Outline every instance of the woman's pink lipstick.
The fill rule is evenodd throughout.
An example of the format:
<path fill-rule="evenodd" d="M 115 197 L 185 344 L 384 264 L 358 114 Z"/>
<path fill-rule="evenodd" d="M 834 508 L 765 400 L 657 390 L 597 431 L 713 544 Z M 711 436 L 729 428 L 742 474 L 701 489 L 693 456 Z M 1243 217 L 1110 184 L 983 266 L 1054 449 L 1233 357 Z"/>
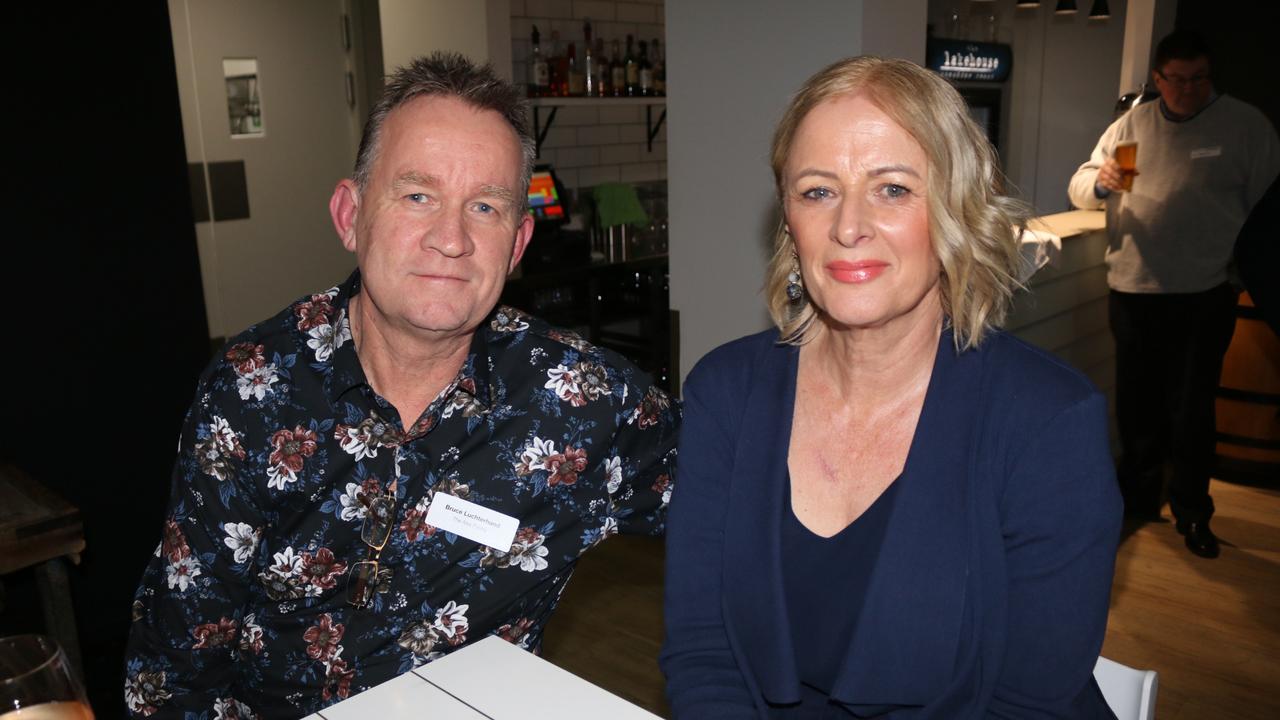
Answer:
<path fill-rule="evenodd" d="M 888 263 L 872 260 L 854 262 L 844 261 L 833 261 L 825 266 L 831 277 L 840 282 L 851 283 L 861 283 L 871 281 L 883 273 L 889 267 Z"/>

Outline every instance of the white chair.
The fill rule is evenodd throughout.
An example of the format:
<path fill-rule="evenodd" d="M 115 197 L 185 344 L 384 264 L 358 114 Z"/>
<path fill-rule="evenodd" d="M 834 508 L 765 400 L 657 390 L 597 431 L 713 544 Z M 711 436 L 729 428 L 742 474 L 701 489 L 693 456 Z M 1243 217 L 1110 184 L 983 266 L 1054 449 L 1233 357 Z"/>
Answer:
<path fill-rule="evenodd" d="M 1153 720 L 1155 713 L 1156 698 L 1158 687 L 1158 673 L 1151 670 L 1138 670 L 1099 656 L 1093 675 L 1106 701 L 1119 720 Z"/>

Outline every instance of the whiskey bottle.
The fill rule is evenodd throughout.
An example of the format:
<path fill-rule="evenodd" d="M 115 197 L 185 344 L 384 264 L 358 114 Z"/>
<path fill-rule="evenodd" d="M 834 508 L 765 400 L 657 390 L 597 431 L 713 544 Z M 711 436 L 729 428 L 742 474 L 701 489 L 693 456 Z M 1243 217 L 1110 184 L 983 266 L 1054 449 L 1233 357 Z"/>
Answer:
<path fill-rule="evenodd" d="M 612 42 L 612 54 L 609 91 L 609 95 L 617 97 L 626 95 L 626 69 L 620 51 L 620 41 L 615 38 Z"/>
<path fill-rule="evenodd" d="M 576 51 L 575 43 L 570 42 L 567 47 L 567 95 L 576 97 L 584 95 L 585 91 L 585 79 L 584 74 L 578 65 Z"/>

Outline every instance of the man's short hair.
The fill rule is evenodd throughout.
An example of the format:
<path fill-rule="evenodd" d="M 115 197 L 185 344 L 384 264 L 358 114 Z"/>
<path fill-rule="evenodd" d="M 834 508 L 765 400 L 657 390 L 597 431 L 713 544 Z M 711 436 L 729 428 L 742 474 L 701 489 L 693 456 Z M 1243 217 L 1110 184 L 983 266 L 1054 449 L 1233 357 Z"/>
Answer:
<path fill-rule="evenodd" d="M 1203 57 L 1209 60 L 1211 55 L 1209 45 L 1203 36 L 1193 30 L 1176 30 L 1159 41 L 1155 51 L 1154 66 L 1155 71 L 1162 71 L 1166 63 L 1172 60 L 1190 61 Z"/>
<path fill-rule="evenodd" d="M 372 166 L 377 158 L 383 124 L 392 111 L 416 98 L 436 96 L 457 98 L 481 110 L 491 110 L 501 115 L 517 134 L 522 148 L 522 186 L 517 197 L 527 204 L 527 192 L 535 160 L 536 146 L 529 124 L 528 103 L 520 89 L 498 77 L 490 64 L 478 65 L 459 53 L 440 51 L 413 59 L 408 65 L 397 69 L 388 79 L 380 98 L 371 111 L 364 128 L 352 178 L 362 192 L 367 186 Z"/>

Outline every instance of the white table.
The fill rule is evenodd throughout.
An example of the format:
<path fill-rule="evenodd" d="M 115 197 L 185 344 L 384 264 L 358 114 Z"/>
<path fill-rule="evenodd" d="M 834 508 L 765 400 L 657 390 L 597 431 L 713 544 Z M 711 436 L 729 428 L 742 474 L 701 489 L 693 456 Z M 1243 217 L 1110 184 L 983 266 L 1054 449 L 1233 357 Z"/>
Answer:
<path fill-rule="evenodd" d="M 534 720 L 541 718 L 560 720 L 589 719 L 656 720 L 656 716 L 496 636 L 489 636 L 471 645 L 312 715 L 304 720 L 401 720 L 429 718 L 435 720 Z"/>

